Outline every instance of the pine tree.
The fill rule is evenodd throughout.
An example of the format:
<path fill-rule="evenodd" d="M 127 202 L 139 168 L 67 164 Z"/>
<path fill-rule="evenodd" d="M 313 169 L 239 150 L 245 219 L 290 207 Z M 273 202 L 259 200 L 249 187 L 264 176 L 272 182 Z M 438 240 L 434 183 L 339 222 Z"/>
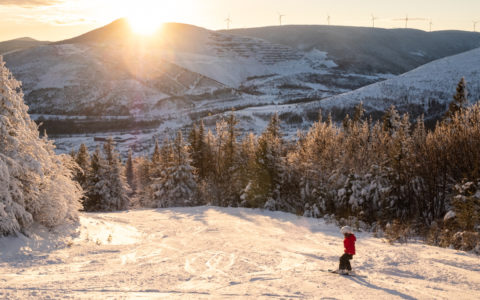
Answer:
<path fill-rule="evenodd" d="M 210 163 L 209 158 L 209 153 L 210 149 L 206 143 L 207 138 L 205 133 L 205 129 L 203 121 L 200 121 L 198 128 L 195 124 L 190 134 L 189 139 L 190 146 L 189 150 L 190 150 L 192 162 L 192 166 L 195 168 L 199 178 L 204 179 L 208 176 L 209 172 L 209 167 Z"/>
<path fill-rule="evenodd" d="M 85 211 L 96 211 L 101 210 L 103 199 L 103 195 L 101 189 L 104 184 L 103 180 L 104 180 L 107 167 L 103 156 L 98 146 L 91 156 L 91 164 L 90 171 L 87 175 L 87 188 L 85 191 L 86 195 L 85 200 L 83 204 Z"/>
<path fill-rule="evenodd" d="M 258 145 L 256 151 L 256 160 L 258 168 L 254 179 L 252 188 L 255 195 L 255 205 L 263 207 L 270 199 L 269 208 L 272 208 L 272 201 L 279 201 L 279 192 L 282 182 L 282 159 L 283 144 L 282 135 L 280 129 L 280 123 L 277 112 L 272 117 L 267 127 L 258 140 Z"/>
<path fill-rule="evenodd" d="M 452 119 L 456 114 L 462 111 L 466 108 L 468 104 L 466 82 L 464 77 L 462 77 L 462 78 L 459 82 L 456 89 L 456 93 L 453 97 L 453 101 L 449 104 L 449 108 L 444 117 L 445 120 L 448 121 Z"/>
<path fill-rule="evenodd" d="M 152 182 L 150 175 L 151 165 L 151 161 L 146 157 L 139 157 L 137 160 L 135 172 L 136 176 L 135 175 L 136 180 L 137 192 L 139 200 L 141 206 L 146 207 L 152 206 L 151 202 L 150 191 L 150 186 Z"/>
<path fill-rule="evenodd" d="M 127 194 L 129 190 L 127 185 L 119 155 L 114 148 L 113 141 L 110 137 L 103 147 L 103 154 L 98 147 L 92 156 L 91 163 L 91 170 L 87 180 L 88 184 L 87 197 L 86 201 L 83 208 L 88 211 L 108 211 L 123 210 L 128 208 L 129 202 Z"/>
<path fill-rule="evenodd" d="M 81 143 L 79 150 L 75 157 L 75 161 L 78 165 L 80 168 L 79 172 L 75 175 L 75 180 L 77 180 L 84 189 L 86 184 L 87 176 L 88 173 L 90 168 L 90 156 L 87 148 L 85 144 Z"/>
<path fill-rule="evenodd" d="M 173 144 L 164 145 L 165 149 L 162 156 L 162 160 L 164 164 L 164 169 L 160 177 L 153 179 L 152 188 L 154 198 L 155 196 L 154 207 L 168 207 L 192 205 L 197 204 L 194 198 L 196 185 L 188 149 L 184 141 L 181 131 L 179 131 Z"/>
<path fill-rule="evenodd" d="M 224 149 L 224 168 L 225 186 L 224 188 L 226 192 L 225 199 L 225 206 L 238 206 L 240 199 L 240 195 L 242 187 L 240 180 L 240 172 L 239 149 L 237 138 L 240 135 L 236 126 L 239 122 L 232 111 L 227 121 L 227 140 Z"/>
<path fill-rule="evenodd" d="M 233 110 L 227 120 L 227 131 L 228 135 L 224 150 L 225 152 L 225 166 L 228 171 L 234 166 L 236 160 L 237 154 L 237 138 L 239 135 L 238 129 L 236 127 L 239 122 L 236 118 L 234 112 L 233 114 Z"/>
<path fill-rule="evenodd" d="M 240 206 L 249 207 L 256 207 L 256 194 L 252 187 L 256 179 L 256 172 L 259 168 L 256 159 L 256 151 L 257 143 L 255 135 L 252 133 L 247 134 L 241 142 L 240 148 L 239 163 L 239 183 L 242 189 L 240 196 Z"/>
<path fill-rule="evenodd" d="M 365 110 L 363 106 L 363 102 L 360 102 L 356 107 L 355 105 L 355 110 L 352 121 L 356 124 L 360 123 L 362 121 L 365 114 Z"/>
<path fill-rule="evenodd" d="M 128 156 L 126 164 L 126 179 L 129 186 L 132 191 L 132 193 L 135 193 L 136 191 L 136 181 L 134 168 L 134 164 L 132 156 L 132 151 L 133 150 L 129 149 Z"/>
<path fill-rule="evenodd" d="M 342 122 L 343 129 L 345 133 L 349 134 L 353 123 L 351 119 L 350 118 L 349 114 L 346 114 L 346 115 Z"/>
<path fill-rule="evenodd" d="M 129 188 L 126 181 L 125 174 L 120 158 L 120 154 L 115 149 L 113 139 L 110 137 L 104 145 L 104 151 L 107 162 L 107 173 L 106 182 L 107 186 L 104 186 L 104 194 L 105 196 L 102 206 L 102 210 L 108 211 L 121 210 L 127 209 L 129 204 L 129 200 L 128 196 Z M 109 187 L 109 192 L 105 188 Z"/>
<path fill-rule="evenodd" d="M 173 150 L 171 142 L 168 138 L 165 138 L 163 142 L 162 146 L 159 152 L 160 157 L 159 162 L 156 166 L 152 164 L 151 170 L 149 174 L 149 184 L 147 188 L 148 192 L 147 195 L 148 199 L 143 202 L 148 203 L 147 206 L 154 207 L 167 207 L 166 199 L 164 199 L 164 183 L 169 174 L 168 172 L 173 163 Z"/>
<path fill-rule="evenodd" d="M 153 165 L 156 165 L 160 163 L 161 159 L 160 149 L 157 138 L 155 141 L 154 152 L 153 152 L 151 161 Z"/>
<path fill-rule="evenodd" d="M 383 122 L 383 126 L 382 127 L 385 132 L 390 132 L 388 133 L 393 134 L 399 127 L 401 122 L 400 117 L 394 105 L 391 105 L 389 109 L 387 110 L 382 118 Z"/>
<path fill-rule="evenodd" d="M 66 166 L 73 165 L 72 160 L 68 155 L 58 156 L 54 154 L 54 145 L 45 138 L 39 138 L 38 128 L 27 113 L 28 108 L 24 103 L 20 83 L 15 80 L 0 56 L 0 236 L 14 234 L 27 230 L 34 221 L 49 227 L 54 227 L 68 220 L 74 220 L 80 207 L 81 188 L 72 179 L 72 172 Z"/>

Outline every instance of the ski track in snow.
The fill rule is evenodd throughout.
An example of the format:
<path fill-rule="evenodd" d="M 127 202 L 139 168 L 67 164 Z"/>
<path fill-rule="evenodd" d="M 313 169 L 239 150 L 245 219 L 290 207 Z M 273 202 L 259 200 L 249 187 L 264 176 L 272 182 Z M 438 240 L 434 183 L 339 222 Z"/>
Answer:
<path fill-rule="evenodd" d="M 268 299 L 431 299 L 480 299 L 480 258 L 472 254 L 415 243 L 391 245 L 366 233 L 357 233 L 357 254 L 351 263 L 360 276 L 342 276 L 326 273 L 326 269 L 336 268 L 343 249 L 343 239 L 337 227 L 322 220 L 300 217 L 291 214 L 239 208 L 204 207 L 130 211 L 114 213 L 81 214 L 80 223 L 70 247 L 59 245 L 59 237 L 35 234 L 30 238 L 0 238 L 0 299 L 99 299 L 214 299 L 237 298 Z"/>

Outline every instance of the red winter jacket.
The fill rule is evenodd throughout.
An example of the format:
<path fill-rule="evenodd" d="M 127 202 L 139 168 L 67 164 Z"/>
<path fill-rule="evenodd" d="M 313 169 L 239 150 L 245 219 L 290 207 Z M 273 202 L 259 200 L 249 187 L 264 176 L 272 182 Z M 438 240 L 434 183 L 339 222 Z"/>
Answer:
<path fill-rule="evenodd" d="M 345 248 L 344 252 L 351 255 L 355 255 L 355 244 L 356 238 L 354 234 L 349 234 L 344 240 L 344 248 Z"/>

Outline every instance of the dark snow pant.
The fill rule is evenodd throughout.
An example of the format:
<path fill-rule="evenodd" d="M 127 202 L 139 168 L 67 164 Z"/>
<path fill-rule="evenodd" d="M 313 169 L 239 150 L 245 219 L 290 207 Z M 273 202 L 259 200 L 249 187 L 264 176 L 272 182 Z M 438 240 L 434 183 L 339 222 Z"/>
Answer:
<path fill-rule="evenodd" d="M 339 268 L 340 270 L 344 270 L 346 269 L 349 271 L 353 270 L 352 269 L 350 262 L 350 261 L 353 257 L 354 256 L 346 253 L 340 257 L 340 263 Z"/>

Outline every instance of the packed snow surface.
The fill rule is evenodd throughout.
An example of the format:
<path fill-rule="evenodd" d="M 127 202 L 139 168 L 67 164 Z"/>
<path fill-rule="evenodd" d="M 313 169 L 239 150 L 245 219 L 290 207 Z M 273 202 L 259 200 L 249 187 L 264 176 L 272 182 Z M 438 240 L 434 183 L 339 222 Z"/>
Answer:
<path fill-rule="evenodd" d="M 137 298 L 198 299 L 249 298 L 254 299 L 351 299 L 477 299 L 480 294 L 480 260 L 478 256 L 450 249 L 444 249 L 417 243 L 391 245 L 369 233 L 357 233 L 357 254 L 351 262 L 358 276 L 343 276 L 321 271 L 337 267 L 339 257 L 343 251 L 343 240 L 338 227 L 318 219 L 306 218 L 279 212 L 232 208 L 198 207 L 150 210 L 140 210 L 112 213 L 82 214 L 74 236 L 71 240 L 39 229 L 29 238 L 0 238 L 0 299 L 36 299 L 59 298 L 94 299 L 104 298 L 113 299 Z"/>

